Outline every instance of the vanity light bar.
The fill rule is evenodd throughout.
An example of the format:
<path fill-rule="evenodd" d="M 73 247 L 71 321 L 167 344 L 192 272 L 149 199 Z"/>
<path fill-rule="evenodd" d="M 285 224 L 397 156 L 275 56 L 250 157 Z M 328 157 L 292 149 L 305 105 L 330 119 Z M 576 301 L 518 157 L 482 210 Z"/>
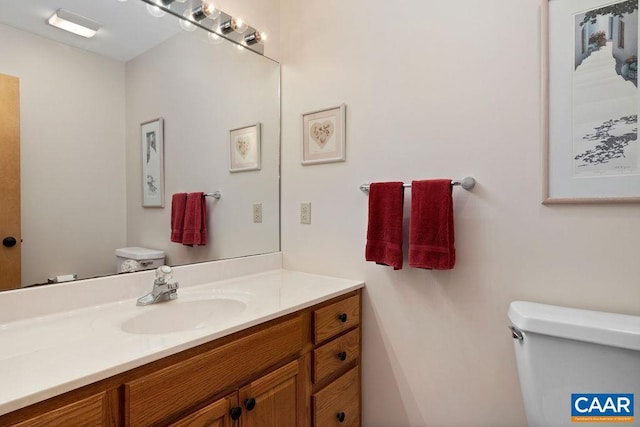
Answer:
<path fill-rule="evenodd" d="M 97 31 L 101 28 L 100 24 L 90 19 L 63 9 L 58 9 L 48 20 L 48 24 L 83 37 L 90 38 L 96 35 Z"/>
<path fill-rule="evenodd" d="M 212 0 L 139 0 L 148 5 L 178 18 L 183 29 L 190 31 L 194 30 L 193 26 L 202 28 L 210 33 L 210 39 L 215 40 L 219 36 L 237 44 L 240 49 L 245 48 L 264 56 L 264 45 L 266 38 L 266 33 L 250 26 L 239 17 L 232 16 L 217 8 Z M 153 16 L 162 16 L 154 13 L 150 10 Z"/>

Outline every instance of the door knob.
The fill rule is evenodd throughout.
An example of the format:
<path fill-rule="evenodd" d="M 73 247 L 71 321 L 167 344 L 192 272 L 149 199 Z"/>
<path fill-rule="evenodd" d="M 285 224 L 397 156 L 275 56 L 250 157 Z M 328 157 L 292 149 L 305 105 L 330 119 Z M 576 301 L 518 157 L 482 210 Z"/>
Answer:
<path fill-rule="evenodd" d="M 17 241 L 14 237 L 10 236 L 9 237 L 5 237 L 2 242 L 3 246 L 7 247 L 8 248 L 12 247 L 16 245 Z"/>
<path fill-rule="evenodd" d="M 247 411 L 251 411 L 255 408 L 256 404 L 256 400 L 254 398 L 250 398 L 245 400 L 244 404 Z"/>
<path fill-rule="evenodd" d="M 241 416 L 242 411 L 241 407 L 237 406 L 238 407 L 232 407 L 230 410 L 230 415 L 231 419 L 235 421 L 239 419 Z"/>

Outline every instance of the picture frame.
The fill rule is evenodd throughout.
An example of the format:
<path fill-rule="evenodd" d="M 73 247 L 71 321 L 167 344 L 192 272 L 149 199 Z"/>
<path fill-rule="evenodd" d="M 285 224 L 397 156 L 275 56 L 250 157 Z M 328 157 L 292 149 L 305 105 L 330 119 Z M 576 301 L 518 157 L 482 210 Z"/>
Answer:
<path fill-rule="evenodd" d="M 141 161 L 142 165 L 141 171 L 142 186 L 142 207 L 164 207 L 164 122 L 163 118 L 157 118 L 152 120 L 145 122 L 140 125 Z"/>
<path fill-rule="evenodd" d="M 640 98 L 637 86 L 638 26 L 638 0 L 545 0 L 543 8 L 542 30 L 543 74 L 542 84 L 543 166 L 543 204 L 568 203 L 640 202 L 640 142 L 637 137 L 637 120 Z M 598 67 L 605 74 L 594 72 Z"/>
<path fill-rule="evenodd" d="M 302 114 L 302 158 L 301 163 L 305 165 L 346 161 L 346 105 L 342 104 L 337 106 Z"/>
<path fill-rule="evenodd" d="M 256 124 L 235 129 L 229 131 L 229 147 L 230 159 L 229 172 L 239 172 L 261 170 L 261 123 Z"/>

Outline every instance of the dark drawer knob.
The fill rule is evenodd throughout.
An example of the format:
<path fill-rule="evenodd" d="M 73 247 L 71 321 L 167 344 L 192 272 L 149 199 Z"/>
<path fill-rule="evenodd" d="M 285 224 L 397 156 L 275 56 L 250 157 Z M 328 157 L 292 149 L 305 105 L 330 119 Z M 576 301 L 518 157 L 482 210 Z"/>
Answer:
<path fill-rule="evenodd" d="M 248 412 L 254 409 L 256 404 L 256 400 L 254 398 L 250 398 L 245 400 L 244 405 Z"/>
<path fill-rule="evenodd" d="M 340 423 L 344 422 L 346 416 L 344 412 L 340 412 L 337 414 L 337 418 Z"/>
<path fill-rule="evenodd" d="M 8 248 L 12 247 L 16 245 L 17 241 L 14 237 L 10 236 L 9 237 L 5 237 L 2 242 L 3 246 L 7 247 Z"/>
<path fill-rule="evenodd" d="M 344 351 L 343 351 L 339 353 L 338 352 L 337 356 L 341 361 L 345 361 L 347 357 L 347 353 Z"/>
<path fill-rule="evenodd" d="M 238 406 L 236 407 L 231 408 L 230 413 L 230 415 L 231 419 L 235 421 L 239 419 L 241 415 L 242 411 L 241 407 Z"/>
<path fill-rule="evenodd" d="M 343 313 L 339 315 L 338 318 L 342 323 L 345 323 L 347 320 L 347 314 L 345 313 Z"/>

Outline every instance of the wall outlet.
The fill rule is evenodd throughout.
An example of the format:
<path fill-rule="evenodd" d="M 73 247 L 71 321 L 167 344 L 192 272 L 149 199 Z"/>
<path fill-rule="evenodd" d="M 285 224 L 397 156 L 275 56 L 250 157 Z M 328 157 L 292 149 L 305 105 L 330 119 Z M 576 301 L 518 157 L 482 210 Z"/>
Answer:
<path fill-rule="evenodd" d="M 256 203 L 254 204 L 253 205 L 253 222 L 256 223 L 262 223 L 262 204 L 260 203 Z"/>
<path fill-rule="evenodd" d="M 311 203 L 309 202 L 305 202 L 300 204 L 300 223 L 303 224 L 311 224 Z"/>

